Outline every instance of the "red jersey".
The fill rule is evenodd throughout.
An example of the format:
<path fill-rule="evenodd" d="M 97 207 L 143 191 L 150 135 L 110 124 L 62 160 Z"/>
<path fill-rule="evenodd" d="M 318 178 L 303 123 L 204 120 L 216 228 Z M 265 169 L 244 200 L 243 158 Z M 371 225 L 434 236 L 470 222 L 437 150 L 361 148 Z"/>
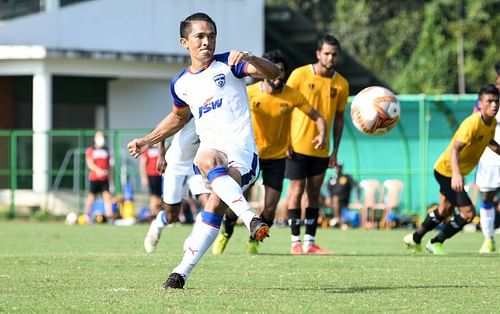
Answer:
<path fill-rule="evenodd" d="M 146 161 L 146 172 L 147 176 L 161 176 L 157 169 L 157 162 L 159 155 L 159 149 L 156 147 L 150 147 L 146 152 L 142 154 L 141 158 L 145 159 Z"/>
<path fill-rule="evenodd" d="M 86 159 L 91 158 L 95 164 L 100 168 L 108 171 L 108 174 L 99 176 L 94 171 L 90 171 L 89 176 L 90 181 L 104 181 L 109 180 L 110 158 L 110 154 L 106 148 L 101 148 L 89 147 L 86 151 Z"/>

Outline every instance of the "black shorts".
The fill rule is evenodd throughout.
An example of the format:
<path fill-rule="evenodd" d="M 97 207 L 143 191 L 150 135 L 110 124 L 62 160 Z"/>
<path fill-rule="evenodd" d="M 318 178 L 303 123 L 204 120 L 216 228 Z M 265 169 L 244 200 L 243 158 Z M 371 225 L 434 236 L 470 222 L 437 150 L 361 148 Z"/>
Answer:
<path fill-rule="evenodd" d="M 447 199 L 453 206 L 458 207 L 468 206 L 473 205 L 468 195 L 465 191 L 457 192 L 452 189 L 451 184 L 451 177 L 444 176 L 434 170 L 434 175 L 437 181 L 440 186 L 440 191 Z"/>
<path fill-rule="evenodd" d="M 95 181 L 91 180 L 90 183 L 90 192 L 94 194 L 100 193 L 105 192 L 103 191 L 109 192 L 109 180 L 103 180 Z"/>
<path fill-rule="evenodd" d="M 285 171 L 286 162 L 286 158 L 281 159 L 259 159 L 261 174 L 262 172 L 263 185 L 270 187 L 280 192 L 282 191 Z"/>
<path fill-rule="evenodd" d="M 286 160 L 286 169 L 285 174 L 286 178 L 293 180 L 297 180 L 302 179 L 313 177 L 324 173 L 328 167 L 329 162 L 329 158 L 315 157 L 301 154 L 297 153 L 293 153 L 292 158 Z"/>
<path fill-rule="evenodd" d="M 161 176 L 148 176 L 148 183 L 151 196 L 152 195 L 154 195 L 160 197 L 162 196 L 162 181 L 163 177 Z"/>

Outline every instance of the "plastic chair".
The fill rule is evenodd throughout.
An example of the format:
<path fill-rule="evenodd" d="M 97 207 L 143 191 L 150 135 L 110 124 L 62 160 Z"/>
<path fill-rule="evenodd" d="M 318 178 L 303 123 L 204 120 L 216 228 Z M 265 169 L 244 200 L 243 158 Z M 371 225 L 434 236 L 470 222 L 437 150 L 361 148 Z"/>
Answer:
<path fill-rule="evenodd" d="M 361 227 L 365 228 L 368 227 L 368 214 L 369 210 L 374 208 L 377 203 L 377 196 L 379 192 L 380 188 L 380 182 L 375 179 L 365 179 L 359 182 L 359 186 L 362 196 L 363 200 L 358 200 L 348 205 L 349 208 L 359 210 L 361 215 Z"/>
<path fill-rule="evenodd" d="M 381 189 L 380 198 L 381 201 L 374 206 L 374 211 L 379 210 L 383 211 L 382 219 L 381 220 L 381 224 L 387 228 L 391 228 L 391 225 L 388 221 L 388 216 L 390 212 L 400 206 L 401 198 L 401 193 L 404 187 L 404 181 L 397 179 L 388 179 L 383 182 Z"/>

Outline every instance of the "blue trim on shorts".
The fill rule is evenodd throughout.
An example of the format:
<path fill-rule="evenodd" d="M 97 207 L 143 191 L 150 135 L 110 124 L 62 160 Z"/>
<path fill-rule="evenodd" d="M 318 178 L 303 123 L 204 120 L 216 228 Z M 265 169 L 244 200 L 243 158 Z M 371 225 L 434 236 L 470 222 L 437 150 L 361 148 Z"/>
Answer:
<path fill-rule="evenodd" d="M 210 169 L 207 173 L 207 179 L 209 183 L 212 183 L 214 179 L 215 179 L 218 177 L 223 176 L 228 174 L 228 170 L 226 166 L 220 166 Z"/>
<path fill-rule="evenodd" d="M 202 211 L 201 214 L 202 222 L 218 229 L 220 228 L 223 219 L 223 215 L 221 215 L 205 211 Z"/>
<path fill-rule="evenodd" d="M 486 201 L 482 202 L 481 201 L 480 207 L 481 205 L 481 208 L 488 210 L 490 210 L 494 208 L 494 202 Z"/>
<path fill-rule="evenodd" d="M 253 156 L 251 168 L 249 172 L 241 176 L 242 184 L 242 186 L 244 186 L 248 184 L 252 179 L 252 178 L 256 176 L 256 173 L 258 165 L 258 155 L 254 153 Z"/>

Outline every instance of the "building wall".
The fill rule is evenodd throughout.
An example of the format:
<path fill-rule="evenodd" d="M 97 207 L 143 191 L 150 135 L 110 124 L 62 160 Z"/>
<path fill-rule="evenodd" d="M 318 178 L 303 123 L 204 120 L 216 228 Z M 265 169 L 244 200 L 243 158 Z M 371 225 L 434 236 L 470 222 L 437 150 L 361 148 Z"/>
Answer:
<path fill-rule="evenodd" d="M 52 48 L 94 50 L 172 54 L 185 54 L 185 50 L 178 44 L 180 21 L 194 12 L 204 12 L 210 15 L 218 25 L 218 51 L 224 51 L 236 48 L 243 50 L 250 50 L 257 54 L 262 54 L 264 47 L 264 0 L 158 0 L 101 0 L 86 2 L 3 22 L 0 26 L 0 45 L 40 45 Z"/>
<path fill-rule="evenodd" d="M 108 91 L 108 106 L 109 124 L 108 128 L 113 129 L 133 129 L 137 128 L 152 129 L 167 113 L 171 111 L 172 104 L 172 100 L 169 87 L 170 81 L 166 80 L 126 79 L 118 79 L 109 82 Z"/>

